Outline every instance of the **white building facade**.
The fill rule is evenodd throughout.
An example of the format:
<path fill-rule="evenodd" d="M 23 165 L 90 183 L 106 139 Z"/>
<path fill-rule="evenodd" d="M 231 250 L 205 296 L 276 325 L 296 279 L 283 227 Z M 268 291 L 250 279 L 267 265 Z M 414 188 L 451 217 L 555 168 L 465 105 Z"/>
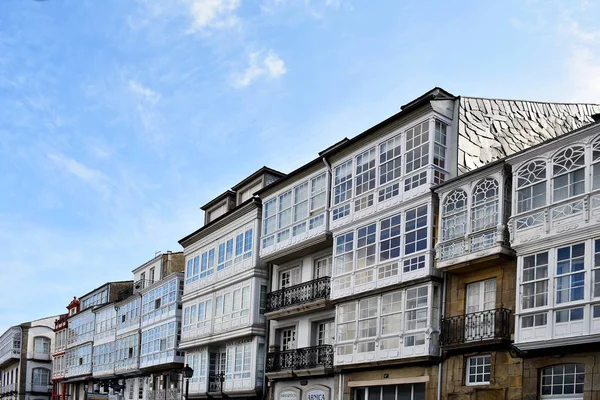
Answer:
<path fill-rule="evenodd" d="M 262 227 L 260 242 L 260 255 L 263 263 L 269 266 L 271 282 L 267 296 L 265 316 L 269 319 L 269 339 L 266 363 L 266 375 L 269 380 L 268 397 L 276 399 L 311 399 L 330 400 L 334 392 L 333 347 L 335 310 L 330 300 L 331 287 L 332 243 L 329 227 L 328 199 L 331 178 L 329 170 L 320 157 L 258 192 L 263 204 Z"/>
<path fill-rule="evenodd" d="M 261 396 L 264 382 L 265 338 L 265 321 L 264 312 L 267 289 L 267 272 L 259 257 L 260 217 L 261 210 L 260 202 L 251 194 L 279 178 L 283 174 L 265 167 L 256 172 L 228 191 L 201 208 L 205 211 L 205 226 L 179 241 L 184 248 L 186 266 L 183 304 L 183 325 L 180 349 L 185 351 L 187 364 L 194 369 L 194 375 L 190 380 L 190 398 L 203 396 L 254 398 Z"/>

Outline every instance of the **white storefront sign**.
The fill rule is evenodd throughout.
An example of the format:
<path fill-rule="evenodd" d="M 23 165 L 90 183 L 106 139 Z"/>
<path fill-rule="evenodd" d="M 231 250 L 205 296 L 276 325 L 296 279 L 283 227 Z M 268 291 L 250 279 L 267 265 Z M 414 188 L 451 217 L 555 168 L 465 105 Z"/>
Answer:
<path fill-rule="evenodd" d="M 325 391 L 318 389 L 313 389 L 306 392 L 306 400 L 327 400 Z"/>

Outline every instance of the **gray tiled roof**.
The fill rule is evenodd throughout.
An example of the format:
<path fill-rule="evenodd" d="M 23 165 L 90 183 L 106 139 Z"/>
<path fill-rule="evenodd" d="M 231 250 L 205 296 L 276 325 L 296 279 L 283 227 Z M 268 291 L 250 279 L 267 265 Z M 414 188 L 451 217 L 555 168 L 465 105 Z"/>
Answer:
<path fill-rule="evenodd" d="M 493 161 L 497 160 L 544 141 L 563 134 L 593 122 L 591 115 L 600 113 L 600 104 L 572 104 L 550 103 L 511 100 L 489 99 L 466 97 L 460 97 L 460 103 L 458 133 L 458 160 L 459 174 L 475 169 Z"/>

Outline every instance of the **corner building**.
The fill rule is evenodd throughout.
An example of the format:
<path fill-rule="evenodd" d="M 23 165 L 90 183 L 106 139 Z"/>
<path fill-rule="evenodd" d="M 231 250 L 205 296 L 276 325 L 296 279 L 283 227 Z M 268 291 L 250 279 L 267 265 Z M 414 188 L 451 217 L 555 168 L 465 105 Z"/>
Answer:
<path fill-rule="evenodd" d="M 266 321 L 264 316 L 268 283 L 267 270 L 260 260 L 258 242 L 260 231 L 261 203 L 252 194 L 283 176 L 283 174 L 265 166 L 201 208 L 205 213 L 204 226 L 178 242 L 184 247 L 186 266 L 183 302 L 183 325 L 180 349 L 186 352 L 185 362 L 193 368 L 194 374 L 190 381 L 190 398 L 222 397 L 234 397 L 246 399 L 262 398 L 264 377 Z"/>

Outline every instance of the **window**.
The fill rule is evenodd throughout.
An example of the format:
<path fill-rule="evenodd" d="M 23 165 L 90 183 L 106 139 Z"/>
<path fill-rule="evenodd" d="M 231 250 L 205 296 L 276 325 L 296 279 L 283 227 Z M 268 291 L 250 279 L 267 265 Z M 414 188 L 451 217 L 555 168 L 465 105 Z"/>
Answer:
<path fill-rule="evenodd" d="M 600 297 L 600 240 L 596 239 L 594 242 L 594 258 L 592 266 L 593 270 L 592 269 L 593 279 L 593 297 Z"/>
<path fill-rule="evenodd" d="M 336 167 L 334 171 L 334 204 L 338 204 L 347 200 L 352 197 L 352 160 L 349 160 L 344 163 Z"/>
<path fill-rule="evenodd" d="M 314 275 L 315 279 L 332 276 L 331 275 L 331 257 L 326 257 L 315 260 L 314 271 Z"/>
<path fill-rule="evenodd" d="M 353 254 L 354 232 L 350 232 L 336 237 L 335 258 L 335 274 L 338 275 L 344 274 L 353 271 Z"/>
<path fill-rule="evenodd" d="M 34 340 L 34 352 L 37 353 L 46 354 L 50 354 L 50 345 L 51 341 L 49 338 L 41 337 L 35 337 Z"/>
<path fill-rule="evenodd" d="M 428 221 L 427 214 L 427 204 L 407 211 L 406 213 L 405 232 L 405 254 L 411 254 L 418 251 L 425 250 L 427 247 L 427 230 Z"/>
<path fill-rule="evenodd" d="M 361 154 L 356 157 L 356 191 L 355 195 L 357 196 L 375 188 L 376 157 L 374 147 Z"/>
<path fill-rule="evenodd" d="M 292 191 L 289 191 L 280 195 L 279 194 L 278 209 L 278 229 L 280 229 L 291 224 L 291 219 L 292 195 Z"/>
<path fill-rule="evenodd" d="M 583 147 L 576 146 L 561 151 L 553 158 L 553 199 L 555 202 L 584 193 L 585 189 L 585 151 Z"/>
<path fill-rule="evenodd" d="M 525 309 L 547 306 L 548 302 L 548 252 L 544 252 L 529 256 L 523 258 L 522 287 L 522 308 Z"/>
<path fill-rule="evenodd" d="M 444 200 L 442 210 L 443 214 L 442 221 L 442 240 L 449 240 L 464 236 L 466 233 L 466 224 L 467 196 L 465 191 L 461 190 L 454 190 L 448 194 Z"/>
<path fill-rule="evenodd" d="M 46 386 L 50 384 L 49 377 L 50 379 L 50 372 L 48 369 L 42 368 L 34 368 L 32 371 L 32 385 Z"/>
<path fill-rule="evenodd" d="M 542 313 L 538 314 L 528 315 L 521 318 L 521 327 L 524 328 L 528 328 L 542 326 L 546 326 L 547 324 L 547 313 Z"/>
<path fill-rule="evenodd" d="M 546 163 L 540 159 L 529 163 L 520 168 L 517 174 L 517 213 L 525 212 L 546 205 Z"/>
<path fill-rule="evenodd" d="M 541 378 L 541 396 L 582 394 L 584 393 L 585 373 L 585 368 L 583 364 L 566 364 L 562 365 L 557 365 L 545 368 L 542 369 Z"/>
<path fill-rule="evenodd" d="M 175 279 L 150 290 L 142 296 L 142 321 L 145 321 L 151 318 L 161 315 L 163 313 L 160 309 L 165 308 L 173 312 L 177 306 L 176 302 L 177 300 L 177 280 Z"/>
<path fill-rule="evenodd" d="M 498 212 L 499 184 L 494 178 L 487 178 L 477 184 L 473 191 L 472 199 L 471 224 L 471 230 L 474 232 L 496 227 L 498 223 Z"/>
<path fill-rule="evenodd" d="M 318 346 L 327 345 L 332 345 L 334 338 L 334 321 L 327 321 L 325 322 L 320 322 L 316 324 L 316 341 Z"/>
<path fill-rule="evenodd" d="M 434 145 L 433 164 L 441 168 L 445 168 L 446 139 L 447 126 L 439 121 L 435 121 L 435 132 Z"/>
<path fill-rule="evenodd" d="M 352 400 L 425 400 L 425 383 L 417 383 L 415 384 L 392 385 L 378 386 L 373 386 L 357 388 L 354 388 Z"/>
<path fill-rule="evenodd" d="M 386 141 L 379 145 L 379 161 L 380 165 L 379 172 L 379 184 L 382 185 L 401 177 L 401 136 L 399 135 Z M 380 195 L 381 197 L 381 190 Z"/>
<path fill-rule="evenodd" d="M 326 178 L 326 174 L 324 173 L 311 179 L 310 208 L 311 212 L 322 209 L 326 204 L 326 184 L 327 186 Z"/>
<path fill-rule="evenodd" d="M 152 354 L 174 349 L 177 345 L 177 341 L 176 322 L 171 322 L 147 330 L 142 332 L 141 337 L 141 354 L 142 358 L 141 363 L 145 363 L 154 359 Z"/>
<path fill-rule="evenodd" d="M 377 296 L 372 298 L 364 299 L 359 301 L 358 337 L 359 339 L 370 338 L 374 338 L 377 334 L 378 300 Z M 358 353 L 366 352 L 375 350 L 375 340 L 371 341 L 358 343 Z"/>
<path fill-rule="evenodd" d="M 407 174 L 426 165 L 428 161 L 429 128 L 429 121 L 426 121 L 406 131 L 406 154 L 405 158 L 406 162 L 406 166 L 405 168 Z"/>
<path fill-rule="evenodd" d="M 380 333 L 382 336 L 396 333 L 402 331 L 402 291 L 390 293 L 382 296 L 381 321 L 381 329 Z"/>
<path fill-rule="evenodd" d="M 408 289 L 406 293 L 406 321 L 405 328 L 407 331 L 426 328 L 427 324 L 427 317 L 428 289 L 427 285 L 422 287 Z"/>
<path fill-rule="evenodd" d="M 356 336 L 356 302 L 350 302 L 352 303 L 343 304 L 338 306 L 337 315 L 337 340 L 342 341 L 353 340 Z"/>
<path fill-rule="evenodd" d="M 281 289 L 299 284 L 301 279 L 300 274 L 301 271 L 299 267 L 296 267 L 280 272 L 280 289 Z"/>
<path fill-rule="evenodd" d="M 264 216 L 263 231 L 263 235 L 267 235 L 273 233 L 276 229 L 276 219 L 277 215 L 275 211 L 276 211 L 276 205 L 277 203 L 276 198 L 264 203 Z"/>
<path fill-rule="evenodd" d="M 485 385 L 490 383 L 491 367 L 491 355 L 484 355 L 482 356 L 469 357 L 467 360 L 466 371 L 467 369 L 466 378 L 466 385 Z"/>
<path fill-rule="evenodd" d="M 281 350 L 284 351 L 294 349 L 296 348 L 296 331 L 295 327 L 292 328 L 282 329 L 280 333 L 281 339 Z"/>
<path fill-rule="evenodd" d="M 308 200 L 308 181 L 294 188 L 294 203 L 293 218 L 293 222 L 297 222 L 304 219 L 308 216 L 309 201 Z"/>
<path fill-rule="evenodd" d="M 555 323 L 565 323 L 573 321 L 578 321 L 583 320 L 584 316 L 584 309 L 581 307 L 577 308 L 561 310 L 555 312 Z"/>
<path fill-rule="evenodd" d="M 393 259 L 400 257 L 400 252 L 401 218 L 399 214 L 382 220 L 380 223 L 380 262 L 384 262 Z"/>
<path fill-rule="evenodd" d="M 376 242 L 376 224 L 372 224 L 365 227 L 359 228 L 357 232 L 356 261 L 356 268 L 359 269 L 367 267 L 375 264 Z"/>
<path fill-rule="evenodd" d="M 592 173 L 593 177 L 592 186 L 592 190 L 600 188 L 600 140 L 596 140 L 592 145 Z"/>
<path fill-rule="evenodd" d="M 572 301 L 581 300 L 584 298 L 584 284 L 585 280 L 584 263 L 584 251 L 585 245 L 583 243 L 565 247 L 557 249 L 556 289 L 556 304 Z"/>

